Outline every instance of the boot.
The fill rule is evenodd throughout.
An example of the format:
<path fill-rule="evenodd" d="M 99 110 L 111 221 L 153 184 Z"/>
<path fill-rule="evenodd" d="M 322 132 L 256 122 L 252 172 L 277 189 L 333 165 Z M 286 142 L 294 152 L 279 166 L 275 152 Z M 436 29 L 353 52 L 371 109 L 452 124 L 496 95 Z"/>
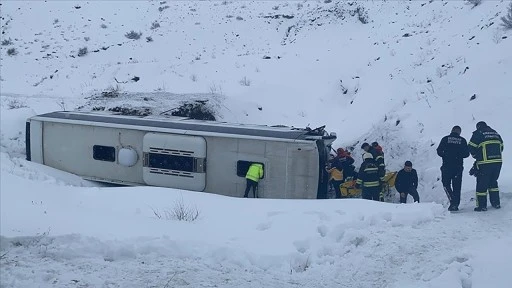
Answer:
<path fill-rule="evenodd" d="M 479 212 L 486 211 L 487 211 L 487 208 L 485 207 L 475 207 L 474 210 L 475 211 Z"/>
<path fill-rule="evenodd" d="M 500 204 L 495 204 L 497 205 L 491 205 L 496 209 L 500 209 L 501 208 Z"/>
<path fill-rule="evenodd" d="M 476 211 L 487 211 L 487 196 L 477 196 L 477 207 L 473 210 Z"/>
<path fill-rule="evenodd" d="M 459 211 L 458 207 L 451 205 L 450 205 L 448 209 L 448 211 Z"/>

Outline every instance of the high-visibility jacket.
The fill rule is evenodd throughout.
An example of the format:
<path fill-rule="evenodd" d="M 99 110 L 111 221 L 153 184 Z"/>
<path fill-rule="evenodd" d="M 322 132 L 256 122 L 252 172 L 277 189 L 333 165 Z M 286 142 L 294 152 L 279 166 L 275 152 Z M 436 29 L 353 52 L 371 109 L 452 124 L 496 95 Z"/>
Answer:
<path fill-rule="evenodd" d="M 502 163 L 502 152 L 504 147 L 502 138 L 496 131 L 491 128 L 487 126 L 479 130 L 474 131 L 472 136 L 468 145 L 469 150 L 473 158 L 475 158 L 477 165 L 483 164 L 498 163 Z"/>
<path fill-rule="evenodd" d="M 343 179 L 343 171 L 341 171 L 338 169 L 334 167 L 330 169 L 329 168 L 328 173 L 330 173 L 330 179 L 337 181 L 342 181 Z"/>
<path fill-rule="evenodd" d="M 264 173 L 263 169 L 263 165 L 258 163 L 253 163 L 249 168 L 247 174 L 246 173 L 246 178 L 256 182 L 260 182 L 258 181 L 263 178 Z"/>

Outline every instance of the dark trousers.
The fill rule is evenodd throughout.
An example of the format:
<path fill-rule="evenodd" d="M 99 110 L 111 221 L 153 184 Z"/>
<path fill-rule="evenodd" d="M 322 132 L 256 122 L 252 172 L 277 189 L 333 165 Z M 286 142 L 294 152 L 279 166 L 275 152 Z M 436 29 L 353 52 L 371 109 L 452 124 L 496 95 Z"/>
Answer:
<path fill-rule="evenodd" d="M 445 166 L 441 167 L 442 177 L 442 183 L 446 194 L 450 202 L 450 207 L 454 207 L 458 208 L 459 204 L 460 204 L 461 192 L 462 181 L 463 167 L 448 167 Z"/>
<path fill-rule="evenodd" d="M 416 188 L 411 188 L 405 191 L 399 192 L 400 194 L 400 203 L 407 203 L 407 196 L 410 195 L 413 197 L 414 201 L 419 203 L 420 202 L 419 195 Z"/>
<path fill-rule="evenodd" d="M 335 195 L 336 199 L 340 199 L 341 198 L 341 194 L 340 185 L 343 184 L 343 181 L 331 180 L 331 182 L 335 191 Z"/>
<path fill-rule="evenodd" d="M 499 177 L 502 165 L 501 163 L 492 163 L 488 164 L 482 164 L 478 165 L 477 181 L 476 188 L 477 203 L 477 207 L 483 208 L 487 208 L 487 193 L 489 193 L 490 202 L 492 206 L 500 205 L 500 201 L 498 183 L 497 181 Z"/>
<path fill-rule="evenodd" d="M 362 198 L 368 200 L 380 201 L 379 200 L 381 189 L 381 187 L 379 186 L 375 187 L 363 187 L 362 190 Z"/>
<path fill-rule="evenodd" d="M 248 196 L 248 194 L 251 188 L 253 189 L 253 197 L 256 198 L 257 198 L 257 194 L 258 182 L 248 179 L 246 179 L 246 187 L 245 191 L 244 196 L 246 199 Z"/>

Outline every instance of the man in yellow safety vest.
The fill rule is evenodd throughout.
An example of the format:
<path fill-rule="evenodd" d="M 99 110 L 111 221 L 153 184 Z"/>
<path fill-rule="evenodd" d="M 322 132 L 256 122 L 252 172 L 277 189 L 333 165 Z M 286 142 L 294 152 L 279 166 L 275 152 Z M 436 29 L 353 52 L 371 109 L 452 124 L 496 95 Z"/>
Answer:
<path fill-rule="evenodd" d="M 246 175 L 246 180 L 247 182 L 245 191 L 244 196 L 244 198 L 248 198 L 248 194 L 250 189 L 252 188 L 253 190 L 253 194 L 254 198 L 258 198 L 256 193 L 258 186 L 259 180 L 263 178 L 264 173 L 263 169 L 263 165 L 260 163 L 255 163 L 251 164 Z"/>

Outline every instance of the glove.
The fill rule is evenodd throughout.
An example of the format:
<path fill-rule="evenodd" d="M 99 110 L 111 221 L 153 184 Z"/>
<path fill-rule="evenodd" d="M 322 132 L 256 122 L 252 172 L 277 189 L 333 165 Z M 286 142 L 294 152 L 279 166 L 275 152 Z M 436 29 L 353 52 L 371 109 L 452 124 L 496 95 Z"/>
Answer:
<path fill-rule="evenodd" d="M 477 168 L 474 165 L 469 171 L 469 175 L 476 177 L 478 176 L 478 172 L 479 172 Z"/>

